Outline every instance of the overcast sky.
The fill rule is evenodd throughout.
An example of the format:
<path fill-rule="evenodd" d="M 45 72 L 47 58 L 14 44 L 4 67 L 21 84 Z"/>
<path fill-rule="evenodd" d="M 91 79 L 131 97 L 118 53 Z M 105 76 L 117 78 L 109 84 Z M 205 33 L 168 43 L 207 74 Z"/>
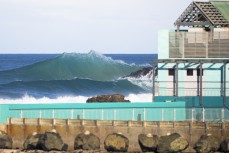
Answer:
<path fill-rule="evenodd" d="M 164 0 L 166 1 L 156 0 L 0 0 L 0 53 L 51 53 L 74 52 L 79 52 L 83 53 L 92 50 L 102 53 L 157 53 L 157 34 L 159 29 L 175 29 L 173 23 L 192 1 L 193 0 Z"/>

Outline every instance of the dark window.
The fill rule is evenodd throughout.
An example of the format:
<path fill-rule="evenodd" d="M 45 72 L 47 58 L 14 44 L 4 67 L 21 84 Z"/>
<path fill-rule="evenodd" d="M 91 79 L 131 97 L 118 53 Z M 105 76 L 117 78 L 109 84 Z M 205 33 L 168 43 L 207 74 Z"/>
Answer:
<path fill-rule="evenodd" d="M 197 69 L 197 76 L 200 76 L 200 69 Z M 202 77 L 204 75 L 203 70 L 202 68 Z"/>
<path fill-rule="evenodd" d="M 193 76 L 193 69 L 187 69 L 187 76 Z"/>
<path fill-rule="evenodd" d="M 169 68 L 171 69 L 168 69 L 169 76 L 174 76 L 175 74 L 175 70 L 173 68 Z"/>

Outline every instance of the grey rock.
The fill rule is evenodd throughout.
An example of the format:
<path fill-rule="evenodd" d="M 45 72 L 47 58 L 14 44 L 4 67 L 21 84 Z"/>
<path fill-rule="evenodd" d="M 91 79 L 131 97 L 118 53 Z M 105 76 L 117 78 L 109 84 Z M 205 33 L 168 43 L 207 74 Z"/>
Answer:
<path fill-rule="evenodd" d="M 188 141 L 180 136 L 181 135 L 177 133 L 173 133 L 173 134 L 166 136 L 162 136 L 160 137 L 157 149 L 157 152 L 162 153 L 175 153 L 180 152 L 186 149 L 189 145 Z"/>
<path fill-rule="evenodd" d="M 12 145 L 13 143 L 12 139 L 6 132 L 2 131 L 0 131 L 0 149 L 12 149 Z"/>
<path fill-rule="evenodd" d="M 64 144 L 62 139 L 58 133 L 52 132 L 45 132 L 44 137 L 42 143 L 42 149 L 46 151 L 50 151 L 54 150 L 59 151 L 66 151 L 68 147 L 67 148 L 67 144 Z"/>
<path fill-rule="evenodd" d="M 142 152 L 153 152 L 151 151 L 155 152 L 157 149 L 158 144 L 159 140 L 159 137 L 157 135 L 153 135 L 152 137 L 152 135 L 140 134 L 138 137 L 139 144 L 141 148 Z"/>
<path fill-rule="evenodd" d="M 130 102 L 129 100 L 125 100 L 125 99 L 124 95 L 118 94 L 115 94 L 111 95 L 102 95 L 94 97 L 87 99 L 87 103 L 96 102 Z"/>
<path fill-rule="evenodd" d="M 219 150 L 220 146 L 219 140 L 216 138 L 212 136 L 210 136 L 202 135 L 196 144 L 195 143 L 194 149 L 195 149 L 197 153 L 206 153 L 215 152 Z"/>
<path fill-rule="evenodd" d="M 23 146 L 25 150 L 42 150 L 42 144 L 41 144 L 44 137 L 44 135 L 42 134 L 32 134 L 34 135 L 29 135 L 24 142 Z"/>
<path fill-rule="evenodd" d="M 117 133 L 112 133 L 114 134 L 109 134 L 105 139 L 104 143 L 104 147 L 107 151 L 112 152 L 127 152 L 129 145 L 129 141 L 127 137 L 126 139 L 126 137 L 122 135 Z"/>
<path fill-rule="evenodd" d="M 78 135 L 77 135 L 74 142 L 74 149 L 76 150 L 80 149 L 85 150 L 96 150 L 100 149 L 100 139 L 98 137 L 91 133 L 88 134 L 82 133 Z"/>

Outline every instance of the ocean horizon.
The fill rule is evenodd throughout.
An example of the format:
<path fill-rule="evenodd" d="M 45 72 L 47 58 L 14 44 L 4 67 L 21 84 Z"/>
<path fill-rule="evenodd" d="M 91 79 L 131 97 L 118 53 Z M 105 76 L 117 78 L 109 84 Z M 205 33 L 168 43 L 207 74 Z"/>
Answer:
<path fill-rule="evenodd" d="M 132 102 L 150 102 L 152 99 L 152 71 L 148 74 L 136 77 L 128 76 L 132 73 L 147 67 L 152 67 L 152 59 L 157 59 L 157 54 L 102 54 L 92 51 L 88 53 L 73 53 L 51 54 L 0 54 L 0 103 L 78 103 L 84 103 L 90 97 L 107 94 L 122 94 Z"/>

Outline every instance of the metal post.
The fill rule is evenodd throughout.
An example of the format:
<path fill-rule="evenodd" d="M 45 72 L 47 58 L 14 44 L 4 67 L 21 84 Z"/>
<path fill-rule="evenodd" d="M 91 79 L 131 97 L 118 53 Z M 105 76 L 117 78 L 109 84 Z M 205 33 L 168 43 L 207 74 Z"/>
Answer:
<path fill-rule="evenodd" d="M 221 114 L 222 112 L 221 117 L 221 121 L 224 122 L 224 108 L 222 108 Z"/>
<path fill-rule="evenodd" d="M 39 114 L 39 118 L 42 118 L 42 113 L 40 109 Z"/>
<path fill-rule="evenodd" d="M 23 112 L 24 111 L 20 110 L 20 117 L 23 118 Z"/>
<path fill-rule="evenodd" d="M 176 89 L 176 97 L 178 97 L 178 63 L 176 63 L 176 70 L 175 68 L 176 72 L 175 70 L 175 75 Z"/>
<path fill-rule="evenodd" d="M 162 121 L 164 121 L 164 109 L 162 109 L 162 115 L 161 113 L 162 117 Z"/>
<path fill-rule="evenodd" d="M 114 120 L 116 120 L 116 110 L 114 108 Z"/>
<path fill-rule="evenodd" d="M 223 85 L 223 89 L 224 93 L 223 96 L 224 94 L 223 101 L 223 105 L 226 106 L 226 63 L 224 63 L 224 74 Z"/>
<path fill-rule="evenodd" d="M 156 66 L 155 65 L 153 66 L 153 89 L 152 90 L 154 90 L 152 91 L 152 96 L 154 96 L 152 97 L 152 102 L 154 102 L 155 101 L 155 69 L 156 69 Z M 153 63 L 154 64 L 154 63 Z"/>
<path fill-rule="evenodd" d="M 193 107 L 192 109 L 192 122 L 194 122 L 194 111 L 195 111 Z"/>
<path fill-rule="evenodd" d="M 203 76 L 202 71 L 202 63 L 200 63 L 200 70 L 199 68 L 200 72 L 200 106 L 203 106 L 202 99 L 202 74 Z"/>
<path fill-rule="evenodd" d="M 52 116 L 53 120 L 55 116 L 54 113 L 55 113 L 53 108 L 52 112 Z"/>
<path fill-rule="evenodd" d="M 175 122 L 176 120 L 176 109 L 174 107 L 174 118 L 173 116 Z"/>
<path fill-rule="evenodd" d="M 176 96 L 176 75 L 175 77 L 176 73 L 174 71 L 175 71 L 176 67 L 175 69 L 176 66 L 173 67 L 173 74 L 174 72 L 173 78 L 173 96 Z"/>
<path fill-rule="evenodd" d="M 135 111 L 134 113 L 134 107 L 132 110 L 132 121 L 134 121 L 134 118 L 135 114 L 134 116 Z"/>
<path fill-rule="evenodd" d="M 144 122 L 146 119 L 146 109 L 144 107 Z"/>
<path fill-rule="evenodd" d="M 204 123 L 205 121 L 205 110 L 203 106 L 202 113 L 202 119 Z"/>
<path fill-rule="evenodd" d="M 83 108 L 82 113 L 82 119 L 86 119 L 83 117 L 85 117 L 85 113 Z"/>
<path fill-rule="evenodd" d="M 74 110 L 72 108 L 71 113 L 71 119 L 73 119 L 74 115 Z"/>
<path fill-rule="evenodd" d="M 101 115 L 101 119 L 104 120 L 104 110 L 102 108 Z"/>

